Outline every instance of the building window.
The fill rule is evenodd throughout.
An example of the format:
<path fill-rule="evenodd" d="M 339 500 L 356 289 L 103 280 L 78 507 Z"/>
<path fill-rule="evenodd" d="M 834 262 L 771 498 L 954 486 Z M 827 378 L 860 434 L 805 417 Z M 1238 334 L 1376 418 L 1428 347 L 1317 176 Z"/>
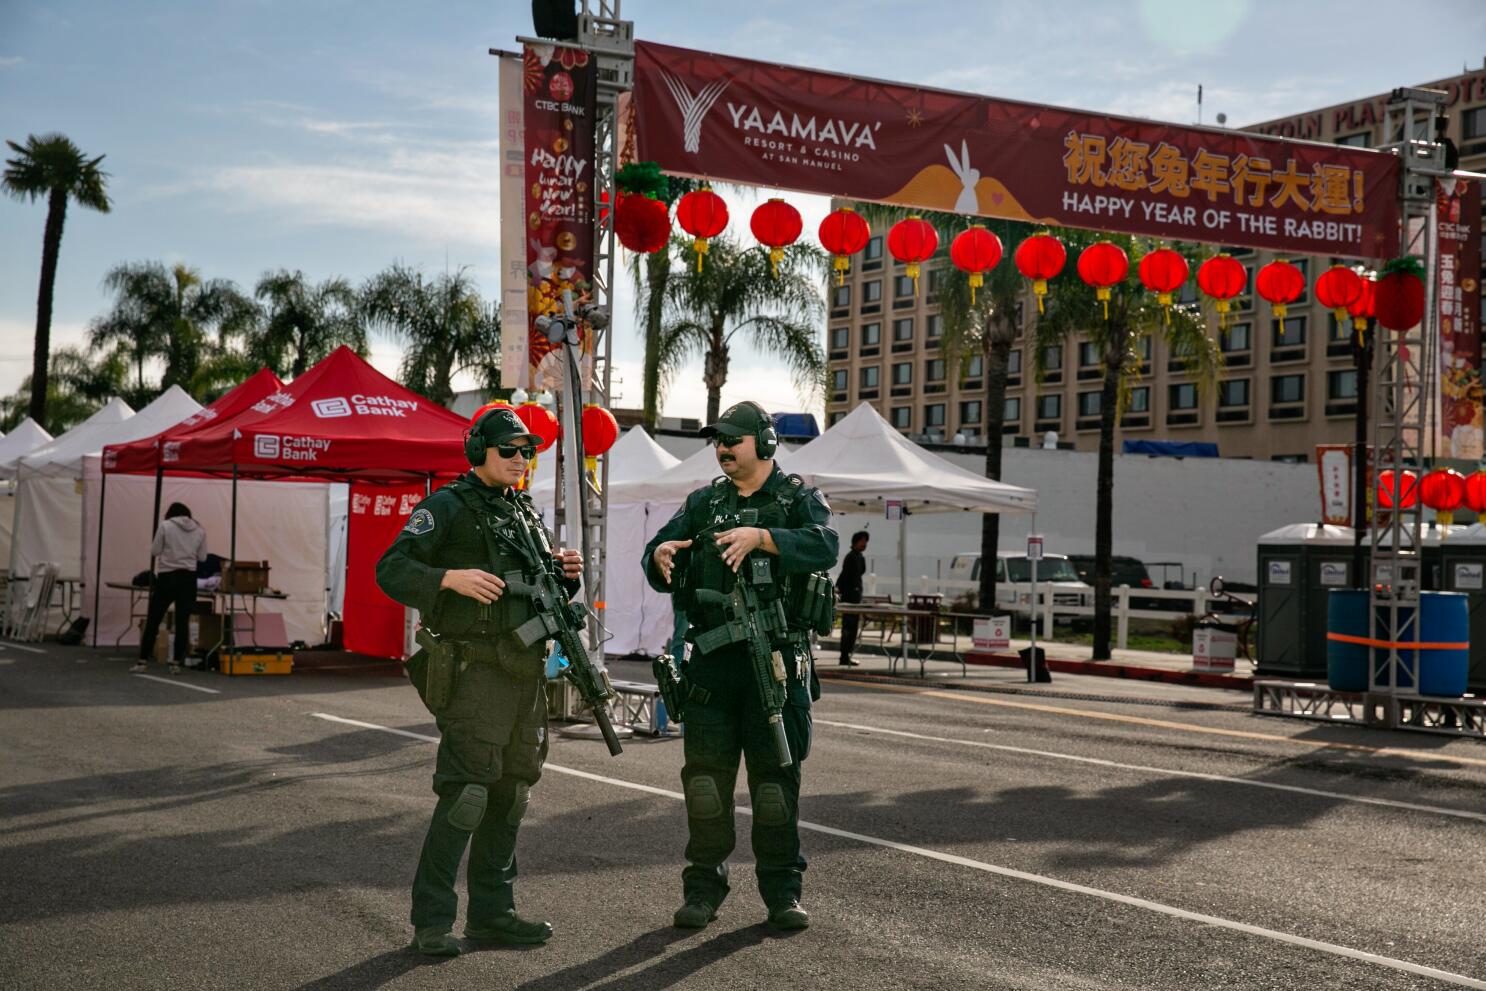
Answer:
<path fill-rule="evenodd" d="M 848 371 L 845 369 L 837 369 L 832 371 L 832 389 L 835 391 L 843 391 L 847 389 L 848 385 Z"/>
<path fill-rule="evenodd" d="M 852 287 L 849 285 L 836 286 L 833 291 L 832 304 L 833 309 L 837 310 L 841 310 L 849 308 L 851 301 L 851 291 Z"/>
<path fill-rule="evenodd" d="M 928 270 L 927 277 L 927 294 L 931 296 L 936 296 L 941 291 L 946 273 L 944 268 L 940 266 Z"/>
<path fill-rule="evenodd" d="M 982 403 L 978 400 L 960 402 L 960 423 L 965 424 L 977 424 L 981 423 Z"/>
<path fill-rule="evenodd" d="M 1303 284 L 1306 288 L 1302 290 L 1301 294 L 1294 303 L 1289 305 L 1303 305 L 1309 301 L 1309 288 L 1310 281 L 1309 277 L 1310 259 L 1302 257 L 1302 258 L 1293 259 L 1292 263 L 1298 268 L 1303 279 Z"/>
<path fill-rule="evenodd" d="M 1038 396 L 1036 407 L 1038 420 L 1055 420 L 1061 418 L 1061 394 L 1056 394 Z"/>
<path fill-rule="evenodd" d="M 883 250 L 883 238 L 880 236 L 876 236 L 869 239 L 864 251 L 864 260 L 869 261 L 881 259 Z"/>
<path fill-rule="evenodd" d="M 873 389 L 879 387 L 880 373 L 880 366 L 867 366 L 860 369 L 860 388 L 865 389 Z"/>
<path fill-rule="evenodd" d="M 836 411 L 828 414 L 828 427 L 833 426 L 846 416 L 845 411 Z"/>
<path fill-rule="evenodd" d="M 942 382 L 945 378 L 946 364 L 945 359 L 939 358 L 926 360 L 925 365 L 925 380 L 928 382 Z"/>
<path fill-rule="evenodd" d="M 1014 349 L 1008 352 L 1007 363 L 1007 372 L 1008 376 L 1016 376 L 1021 374 L 1022 370 L 1022 353 L 1020 349 Z"/>
<path fill-rule="evenodd" d="M 1063 350 L 1061 345 L 1052 345 L 1044 348 L 1042 352 L 1042 361 L 1043 369 L 1048 372 L 1060 371 L 1063 366 Z"/>
<path fill-rule="evenodd" d="M 1224 353 L 1237 352 L 1245 352 L 1251 350 L 1251 325 L 1247 323 L 1236 323 L 1223 330 L 1220 336 L 1220 348 Z"/>
<path fill-rule="evenodd" d="M 1101 409 L 1102 392 L 1097 390 L 1078 393 L 1078 417 L 1083 418 L 1099 417 Z"/>
<path fill-rule="evenodd" d="M 905 275 L 897 275 L 894 281 L 894 292 L 895 298 L 900 299 L 913 296 L 915 292 L 915 283 L 913 279 Z"/>
<path fill-rule="evenodd" d="M 1328 342 L 1332 344 L 1350 344 L 1353 337 L 1351 322 L 1345 323 L 1338 320 L 1334 312 L 1328 312 Z"/>
<path fill-rule="evenodd" d="M 1137 338 L 1135 350 L 1139 360 L 1143 363 L 1147 363 L 1151 361 L 1152 345 L 1152 337 L 1148 334 L 1144 334 Z"/>
<path fill-rule="evenodd" d="M 1101 362 L 1101 357 L 1098 346 L 1094 342 L 1086 341 L 1079 343 L 1079 366 L 1085 368 L 1098 366 Z"/>
<path fill-rule="evenodd" d="M 896 428 L 902 430 L 907 430 L 911 429 L 912 423 L 912 407 L 906 406 L 893 407 L 891 411 L 891 424 Z"/>
<path fill-rule="evenodd" d="M 1278 348 L 1304 347 L 1306 340 L 1306 316 L 1288 316 L 1282 320 L 1272 320 L 1273 336 L 1273 347 Z"/>
<path fill-rule="evenodd" d="M 930 340 L 936 340 L 942 336 L 943 325 L 942 320 L 942 316 L 938 314 L 928 316 L 926 323 L 926 337 Z"/>
<path fill-rule="evenodd" d="M 1355 400 L 1358 394 L 1357 385 L 1357 374 L 1355 370 L 1349 369 L 1328 372 L 1327 389 L 1328 400 L 1336 401 L 1341 400 Z"/>
<path fill-rule="evenodd" d="M 894 342 L 911 342 L 914 335 L 914 322 L 912 318 L 904 318 L 894 320 L 893 325 L 893 338 Z"/>
<path fill-rule="evenodd" d="M 1250 403 L 1250 379 L 1234 379 L 1222 381 L 1218 387 L 1218 406 L 1228 408 L 1248 407 Z"/>
<path fill-rule="evenodd" d="M 946 405 L 942 403 L 937 403 L 924 406 L 925 429 L 943 428 L 945 424 Z"/>
<path fill-rule="evenodd" d="M 1332 140 L 1335 145 L 1366 148 L 1370 146 L 1370 132 L 1360 132 L 1354 134 L 1336 137 Z"/>
<path fill-rule="evenodd" d="M 1131 414 L 1148 413 L 1150 409 L 1150 389 L 1147 385 L 1131 389 L 1128 403 L 1125 412 Z"/>
<path fill-rule="evenodd" d="M 1021 397 L 1009 397 L 1004 400 L 1003 413 L 1003 422 L 1010 422 L 1019 423 L 1021 418 Z"/>
<path fill-rule="evenodd" d="M 907 385 L 912 383 L 912 372 L 913 366 L 911 362 L 899 362 L 892 365 L 892 384 L 897 385 Z"/>
<path fill-rule="evenodd" d="M 1276 376 L 1271 377 L 1271 404 L 1297 404 L 1304 401 L 1304 376 L 1299 374 Z"/>
<path fill-rule="evenodd" d="M 1197 408 L 1198 403 L 1196 386 L 1191 383 L 1179 383 L 1168 386 L 1168 402 L 1170 410 L 1192 410 Z"/>
<path fill-rule="evenodd" d="M 863 283 L 863 300 L 864 304 L 876 303 L 881 301 L 882 289 L 882 281 L 879 279 Z"/>
<path fill-rule="evenodd" d="M 982 354 L 976 354 L 969 357 L 966 361 L 964 367 L 965 368 L 964 375 L 965 378 L 980 378 L 984 373 L 984 359 Z"/>
<path fill-rule="evenodd" d="M 831 329 L 831 349 L 836 350 L 842 350 L 848 348 L 850 327 L 836 327 Z"/>
<path fill-rule="evenodd" d="M 862 325 L 862 337 L 861 344 L 863 348 L 877 347 L 880 346 L 880 340 L 881 324 L 876 322 Z"/>
<path fill-rule="evenodd" d="M 1024 326 L 1024 303 L 1019 299 L 1015 304 L 1013 318 L 1013 326 L 1019 330 Z"/>

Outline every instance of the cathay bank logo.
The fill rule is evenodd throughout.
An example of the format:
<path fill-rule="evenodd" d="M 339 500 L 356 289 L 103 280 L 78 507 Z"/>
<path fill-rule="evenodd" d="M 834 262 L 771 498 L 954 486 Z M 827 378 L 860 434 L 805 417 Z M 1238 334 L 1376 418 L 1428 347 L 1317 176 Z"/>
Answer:
<path fill-rule="evenodd" d="M 661 74 L 682 116 L 684 144 L 684 150 L 689 153 L 698 153 L 701 128 L 706 115 L 715 104 L 729 84 L 729 80 L 719 79 L 708 84 L 693 95 L 683 82 L 669 73 L 662 71 Z"/>

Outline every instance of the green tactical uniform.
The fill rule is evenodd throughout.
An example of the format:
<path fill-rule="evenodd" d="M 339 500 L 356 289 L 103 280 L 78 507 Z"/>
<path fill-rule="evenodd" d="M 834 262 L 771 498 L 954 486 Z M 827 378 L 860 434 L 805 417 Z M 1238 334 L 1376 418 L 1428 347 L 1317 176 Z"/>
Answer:
<path fill-rule="evenodd" d="M 787 587 L 835 564 L 838 542 L 822 493 L 775 466 L 760 490 L 744 498 L 725 476 L 694 492 L 645 547 L 643 565 L 648 582 L 658 591 L 674 593 L 691 624 L 686 639 L 694 645 L 684 675 L 686 686 L 683 785 L 690 833 L 682 884 L 687 903 L 701 901 L 714 910 L 729 893 L 727 858 L 736 846 L 733 796 L 740 755 L 745 758 L 752 809 L 752 843 L 760 892 L 770 913 L 799 901 L 806 862 L 801 853 L 798 829 L 801 763 L 809 753 L 811 737 L 810 704 L 820 694 L 810 655 L 808 629 L 791 614 L 789 640 L 774 645 L 784 657 L 788 678 L 784 723 L 793 764 L 782 768 L 775 757 L 765 715 L 754 686 L 746 643 L 732 643 L 706 652 L 697 644 L 721 619 L 713 611 L 690 600 L 690 590 L 701 588 L 730 593 L 737 577 L 716 554 L 702 553 L 699 542 L 677 552 L 669 585 L 651 558 L 657 545 L 671 540 L 711 540 L 713 533 L 731 526 L 740 510 L 756 510 L 758 527 L 768 529 L 779 552 L 777 559 L 758 549 L 749 556 L 767 556 Z"/>
<path fill-rule="evenodd" d="M 549 537 L 527 494 L 487 485 L 472 471 L 422 500 L 377 566 L 377 582 L 391 598 L 420 610 L 424 628 L 452 647 L 454 684 L 445 704 L 431 703 L 441 735 L 432 785 L 439 798 L 422 850 L 413 887 L 411 921 L 418 931 L 450 929 L 458 906 L 453 882 L 466 847 L 470 845 L 468 933 L 514 918 L 515 847 L 518 828 L 527 807 L 529 788 L 539 780 L 548 750 L 544 669 L 547 641 L 524 647 L 511 631 L 534 615 L 529 599 L 507 593 L 488 606 L 440 586 L 445 570 L 476 568 L 501 577 L 519 571 L 528 582 L 533 577 L 529 562 L 500 536 L 527 526 L 544 554 L 550 551 Z M 429 651 L 425 648 L 407 662 L 414 683 L 428 703 Z"/>

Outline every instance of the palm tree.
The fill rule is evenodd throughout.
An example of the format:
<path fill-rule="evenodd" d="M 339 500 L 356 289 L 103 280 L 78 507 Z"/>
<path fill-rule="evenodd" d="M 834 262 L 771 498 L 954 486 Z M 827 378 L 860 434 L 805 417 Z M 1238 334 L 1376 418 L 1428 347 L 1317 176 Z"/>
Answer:
<path fill-rule="evenodd" d="M 1113 462 L 1116 425 L 1142 361 L 1138 348 L 1142 336 L 1162 337 L 1172 355 L 1180 360 L 1202 394 L 1210 390 L 1222 372 L 1221 354 L 1198 307 L 1172 306 L 1168 314 L 1138 282 L 1134 260 L 1155 245 L 1143 239 L 1081 231 L 1059 232 L 1069 250 L 1070 264 L 1051 284 L 1046 313 L 1036 324 L 1033 369 L 1038 382 L 1042 379 L 1044 350 L 1085 333 L 1102 356 L 1102 390 L 1100 396 L 1100 431 L 1096 482 L 1095 597 L 1093 660 L 1111 658 L 1111 564 L 1113 528 Z M 1106 316 L 1092 289 L 1072 274 L 1072 261 L 1082 249 L 1099 239 L 1114 241 L 1133 259 L 1127 279 L 1113 287 Z"/>
<path fill-rule="evenodd" d="M 51 353 L 48 380 L 47 408 L 49 423 L 41 424 L 54 434 L 59 434 L 83 421 L 111 397 L 127 392 L 130 356 L 119 348 L 103 353 L 86 354 L 74 348 L 60 348 Z M 0 400 L 0 429 L 10 431 L 28 415 L 32 380 L 28 376 L 15 394 Z"/>
<path fill-rule="evenodd" d="M 940 342 L 941 352 L 950 357 L 956 378 L 960 378 L 967 359 L 977 353 L 982 357 L 985 373 L 985 478 L 1001 481 L 1003 437 L 1001 427 L 1006 395 L 1010 353 L 1019 333 L 1019 318 L 1027 283 L 1016 270 L 1009 257 L 1019 243 L 1037 229 L 1019 221 L 973 217 L 959 214 L 916 210 L 871 203 L 858 203 L 853 206 L 877 229 L 884 231 L 897 221 L 914 214 L 932 223 L 946 246 L 959 234 L 973 225 L 985 226 L 1001 240 L 1005 257 L 987 273 L 972 302 L 968 279 L 961 277 L 941 279 L 937 294 L 942 325 Z M 995 610 L 995 565 L 999 544 L 999 513 L 982 514 L 981 567 L 977 593 L 978 611 L 989 614 Z"/>
<path fill-rule="evenodd" d="M 104 213 L 109 212 L 111 206 L 106 189 L 108 175 L 99 168 L 104 156 L 88 159 L 74 143 L 60 133 L 41 136 L 29 135 L 24 146 L 6 141 L 17 157 L 6 160 L 6 168 L 0 184 L 9 196 L 33 202 L 44 195 L 47 199 L 48 211 L 45 223 L 34 341 L 29 414 L 37 423 L 46 423 L 46 403 L 53 301 L 59 254 L 68 200 L 73 199 L 83 206 Z"/>
<path fill-rule="evenodd" d="M 747 336 L 761 350 L 779 359 L 792 375 L 796 388 L 808 396 L 818 395 L 823 386 L 826 363 L 820 340 L 825 310 L 822 289 L 826 255 L 813 245 L 798 243 L 787 248 L 776 275 L 772 272 L 767 250 L 744 247 L 728 237 L 713 238 L 701 272 L 690 266 L 669 276 L 665 297 L 666 322 L 657 350 L 658 383 L 661 390 L 686 359 L 703 356 L 703 377 L 707 390 L 707 422 L 715 421 L 719 413 L 721 392 L 727 378 L 732 346 L 739 333 Z"/>
<path fill-rule="evenodd" d="M 255 295 L 266 307 L 266 320 L 246 335 L 246 355 L 258 366 L 267 366 L 281 376 L 297 377 L 337 347 L 345 344 L 364 356 L 368 349 L 367 336 L 360 315 L 356 293 L 346 279 L 334 278 L 315 284 L 308 283 L 303 271 L 281 269 L 264 275 L 256 286 Z"/>
<path fill-rule="evenodd" d="M 485 304 L 465 269 L 425 282 L 421 275 L 401 265 L 395 265 L 370 279 L 360 292 L 360 308 L 366 323 L 383 329 L 408 345 L 399 372 L 401 383 L 436 403 L 447 405 L 454 399 L 453 376 L 462 371 L 470 371 L 486 388 L 499 384 L 500 354 L 500 318 L 497 306 Z"/>
<path fill-rule="evenodd" d="M 644 335 L 644 353 L 642 374 L 643 418 L 646 427 L 652 434 L 658 428 L 661 407 L 664 399 L 664 384 L 661 377 L 660 344 L 664 332 L 665 300 L 674 261 L 671 251 L 672 244 L 668 242 L 666 246 L 648 255 L 630 254 L 628 262 L 631 279 L 636 288 L 636 317 L 642 324 Z M 670 175 L 666 177 L 667 194 L 664 201 L 669 205 L 681 196 L 701 186 L 699 181 Z"/>
<path fill-rule="evenodd" d="M 112 311 L 93 322 L 89 339 L 94 349 L 116 345 L 126 349 L 135 372 L 135 398 L 143 400 L 149 392 L 144 381 L 144 365 L 153 358 L 163 359 L 165 366 L 160 385 L 162 389 L 174 384 L 188 387 L 213 348 L 213 331 L 219 344 L 250 326 L 256 318 L 256 307 L 228 280 L 203 280 L 197 271 L 179 263 L 168 269 L 158 261 L 118 265 L 105 276 L 104 286 L 117 294 Z"/>

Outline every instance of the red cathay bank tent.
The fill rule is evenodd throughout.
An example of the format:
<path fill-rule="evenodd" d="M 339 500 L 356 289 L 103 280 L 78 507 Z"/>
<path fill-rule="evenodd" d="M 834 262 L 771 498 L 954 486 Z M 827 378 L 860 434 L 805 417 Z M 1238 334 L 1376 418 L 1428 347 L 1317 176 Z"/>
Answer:
<path fill-rule="evenodd" d="M 390 380 L 348 347 L 341 347 L 283 388 L 269 394 L 235 417 L 214 423 L 183 437 L 167 470 L 230 474 L 243 478 L 301 478 L 388 483 L 456 474 L 467 469 L 462 447 L 467 420 Z"/>
<path fill-rule="evenodd" d="M 105 446 L 103 450 L 104 472 L 109 473 L 145 473 L 172 468 L 178 459 L 181 442 L 187 438 L 232 420 L 269 396 L 283 389 L 284 385 L 277 375 L 265 367 L 230 390 L 214 402 L 171 427 L 153 436 L 124 444 Z"/>

